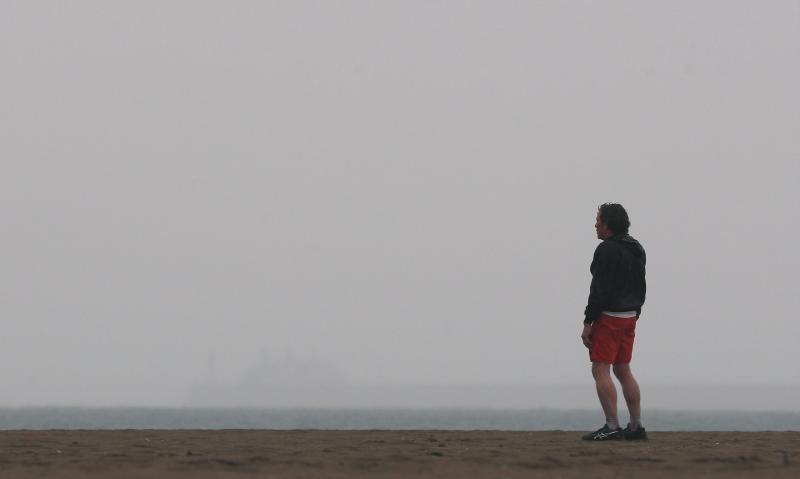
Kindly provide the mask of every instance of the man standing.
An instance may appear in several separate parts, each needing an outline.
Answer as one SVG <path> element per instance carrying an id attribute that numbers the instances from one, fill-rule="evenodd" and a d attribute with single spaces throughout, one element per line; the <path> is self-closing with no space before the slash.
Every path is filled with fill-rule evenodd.
<path id="1" fill-rule="evenodd" d="M 583 440 L 647 440 L 647 434 L 641 422 L 639 386 L 630 369 L 636 323 L 640 315 L 646 292 L 645 272 L 646 254 L 640 243 L 628 234 L 630 222 L 626 211 L 621 204 L 607 203 L 599 206 L 595 226 L 598 239 L 604 240 L 596 247 L 591 265 L 592 278 L 581 338 L 584 344 L 589 350 L 597 393 L 607 421 L 599 430 L 582 436 Z M 620 383 L 630 415 L 630 422 L 624 430 L 619 425 L 617 411 L 617 391 L 611 377 L 611 369 Z"/>

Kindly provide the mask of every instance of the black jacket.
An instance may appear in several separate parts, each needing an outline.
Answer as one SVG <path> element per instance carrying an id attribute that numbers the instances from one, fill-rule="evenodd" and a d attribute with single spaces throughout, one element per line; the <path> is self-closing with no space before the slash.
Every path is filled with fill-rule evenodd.
<path id="1" fill-rule="evenodd" d="M 596 248 L 590 270 L 592 275 L 589 298 L 585 311 L 585 317 L 584 322 L 590 324 L 597 319 L 602 311 L 636 311 L 638 317 L 645 300 L 646 287 L 645 274 L 646 255 L 644 249 L 639 242 L 630 236 L 626 234 L 613 236 L 604 240 Z"/>

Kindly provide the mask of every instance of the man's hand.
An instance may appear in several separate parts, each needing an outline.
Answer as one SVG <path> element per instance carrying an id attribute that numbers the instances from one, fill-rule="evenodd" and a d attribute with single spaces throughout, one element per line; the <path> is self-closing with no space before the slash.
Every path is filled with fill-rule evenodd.
<path id="1" fill-rule="evenodd" d="M 589 324 L 584 323 L 584 327 L 581 336 L 583 343 L 587 348 L 587 349 L 591 349 L 592 342 L 591 341 L 591 334 L 592 326 Z"/>

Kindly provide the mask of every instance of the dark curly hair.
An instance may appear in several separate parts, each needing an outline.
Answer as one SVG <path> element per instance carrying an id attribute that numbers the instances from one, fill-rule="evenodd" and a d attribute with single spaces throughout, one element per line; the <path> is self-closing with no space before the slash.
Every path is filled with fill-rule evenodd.
<path id="1" fill-rule="evenodd" d="M 611 231 L 616 235 L 627 234 L 630 226 L 630 223 L 628 215 L 625 209 L 621 204 L 615 203 L 606 203 L 599 206 L 598 210 L 601 221 L 606 224 Z"/>

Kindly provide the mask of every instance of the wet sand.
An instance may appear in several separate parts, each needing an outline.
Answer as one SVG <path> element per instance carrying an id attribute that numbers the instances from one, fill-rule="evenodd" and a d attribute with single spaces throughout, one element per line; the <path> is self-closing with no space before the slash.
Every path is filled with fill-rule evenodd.
<path id="1" fill-rule="evenodd" d="M 434 431 L 391 431 L 145 430 L 102 431 L 58 430 L 54 431 L 0 431 L 0 478 L 62 477 L 67 478 L 224 478 L 247 477 L 292 478 L 379 478 L 421 477 L 430 478 L 616 478 L 623 471 L 637 478 L 753 477 L 758 478 L 800 478 L 800 432 L 654 432 L 648 442 L 618 442 L 592 443 L 581 441 L 577 432 Z"/>

